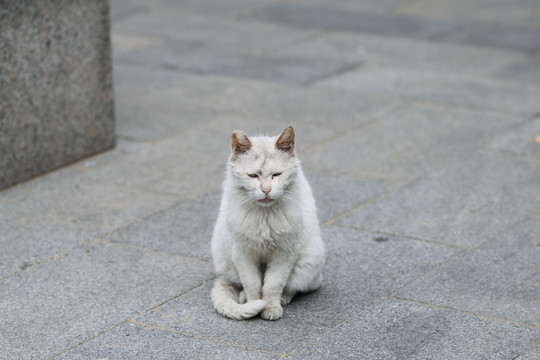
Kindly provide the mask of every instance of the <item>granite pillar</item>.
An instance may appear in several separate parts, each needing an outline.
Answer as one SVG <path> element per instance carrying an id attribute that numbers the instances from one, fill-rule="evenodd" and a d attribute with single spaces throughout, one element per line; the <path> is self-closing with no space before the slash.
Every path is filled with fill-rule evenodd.
<path id="1" fill-rule="evenodd" d="M 107 0 L 76 0 L 0 1 L 0 189 L 4 188 L 87 156 L 113 147 L 115 142 L 110 33 L 109 5 Z"/>

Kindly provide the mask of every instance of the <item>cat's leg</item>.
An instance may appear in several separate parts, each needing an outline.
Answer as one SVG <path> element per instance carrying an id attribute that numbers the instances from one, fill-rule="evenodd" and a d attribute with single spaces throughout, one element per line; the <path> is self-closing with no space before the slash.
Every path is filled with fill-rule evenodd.
<path id="1" fill-rule="evenodd" d="M 244 290 L 241 290 L 239 294 L 238 301 L 239 305 L 240 304 L 246 303 L 247 299 L 246 295 Z"/>
<path id="2" fill-rule="evenodd" d="M 255 300 L 261 299 L 262 279 L 261 271 L 258 265 L 255 261 L 255 257 L 249 252 L 239 246 L 233 246 L 232 256 L 233 262 L 236 268 L 241 281 L 246 300 L 247 302 Z"/>
<path id="3" fill-rule="evenodd" d="M 281 296 L 281 305 L 283 306 L 288 305 L 291 301 L 295 294 L 296 293 L 288 292 L 284 290 Z"/>
<path id="4" fill-rule="evenodd" d="M 261 317 L 268 320 L 276 320 L 282 317 L 283 313 L 282 302 L 282 298 L 283 290 L 286 284 L 295 261 L 296 256 L 286 252 L 275 254 L 267 265 L 266 271 L 264 277 L 264 284 L 262 290 L 262 298 L 267 304 L 261 314 Z"/>
<path id="5" fill-rule="evenodd" d="M 282 299 L 282 305 L 288 304 L 297 293 L 302 292 L 300 293 L 310 292 L 318 289 L 322 283 L 322 270 L 324 263 L 324 257 L 322 256 L 310 257 L 300 256 L 292 269 L 283 292 Z"/>

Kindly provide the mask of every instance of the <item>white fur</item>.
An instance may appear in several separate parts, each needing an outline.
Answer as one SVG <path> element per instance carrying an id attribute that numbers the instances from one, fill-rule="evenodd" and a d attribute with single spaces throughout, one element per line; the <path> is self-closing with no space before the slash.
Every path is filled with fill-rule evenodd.
<path id="1" fill-rule="evenodd" d="M 321 273 L 324 263 L 324 245 L 321 238 L 315 203 L 311 189 L 293 152 L 289 153 L 276 149 L 277 137 L 250 137 L 252 147 L 236 157 L 234 151 L 228 164 L 219 214 L 212 240 L 212 252 L 216 274 L 220 275 L 212 291 L 212 297 L 215 309 L 225 316 L 235 319 L 251 318 L 262 311 L 261 317 L 271 320 L 279 319 L 283 312 L 282 305 L 286 305 L 297 292 L 305 292 L 317 289 L 322 281 Z M 249 174 L 260 174 L 250 178 Z M 260 201 L 266 198 L 271 200 Z"/>

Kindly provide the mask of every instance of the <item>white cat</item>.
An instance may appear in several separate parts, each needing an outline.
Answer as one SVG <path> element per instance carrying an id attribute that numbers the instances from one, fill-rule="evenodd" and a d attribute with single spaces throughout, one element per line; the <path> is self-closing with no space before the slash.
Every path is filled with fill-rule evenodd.
<path id="1" fill-rule="evenodd" d="M 312 191 L 303 173 L 294 150 L 294 130 L 290 125 L 277 137 L 250 137 L 239 131 L 232 132 L 232 153 L 228 164 L 219 214 L 212 238 L 212 252 L 215 270 L 218 275 L 212 294 L 215 309 L 223 315 L 235 319 L 246 319 L 261 313 L 262 318 L 272 320 L 281 319 L 283 312 L 282 306 L 288 304 L 296 293 L 312 291 L 320 287 L 322 279 L 321 273 L 324 263 L 324 245 L 322 240 Z"/>

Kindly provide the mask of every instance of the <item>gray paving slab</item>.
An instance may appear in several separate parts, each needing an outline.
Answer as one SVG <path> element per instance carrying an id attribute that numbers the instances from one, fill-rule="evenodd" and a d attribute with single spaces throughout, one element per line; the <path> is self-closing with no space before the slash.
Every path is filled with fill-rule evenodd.
<path id="1" fill-rule="evenodd" d="M 130 244 L 159 251 L 190 257 L 211 260 L 210 241 L 218 214 L 221 195 L 221 190 L 186 202 L 114 232 L 106 239 L 109 241 Z"/>
<path id="2" fill-rule="evenodd" d="M 196 197 L 220 188 L 223 177 L 225 162 L 230 152 L 229 136 L 222 140 L 217 137 L 212 137 L 208 131 L 200 127 L 158 142 L 146 144 L 144 148 L 129 154 L 120 162 L 106 164 L 85 175 L 89 181 L 98 181 L 106 176 L 111 183 L 129 188 L 137 188 L 178 197 L 183 199 Z"/>
<path id="3" fill-rule="evenodd" d="M 107 239 L 108 241 L 129 244 L 164 252 L 207 260 L 211 260 L 210 243 L 215 222 L 217 218 L 221 195 L 221 191 L 217 191 L 183 203 L 113 232 Z M 390 184 L 380 181 L 360 180 L 324 174 L 308 173 L 307 177 L 313 189 L 318 204 L 319 220 L 323 222 L 378 195 L 390 188 Z"/>
<path id="4" fill-rule="evenodd" d="M 446 74 L 415 69 L 408 69 L 388 67 L 379 67 L 377 68 L 363 68 L 317 83 L 317 86 L 330 86 L 349 90 L 358 93 L 384 94 L 412 99 L 420 99 L 447 103 L 457 105 L 462 105 L 531 115 L 539 112 L 538 98 L 540 98 L 540 87 L 481 77 L 459 76 L 451 73 Z"/>
<path id="5" fill-rule="evenodd" d="M 370 179 L 384 179 L 398 183 L 411 180 L 429 170 L 439 166 L 457 156 L 472 153 L 481 145 L 499 131 L 504 130 L 507 126 L 521 121 L 521 117 L 472 110 L 422 104 L 415 104 L 402 108 L 378 121 L 353 131 L 311 150 L 303 162 L 309 167 L 332 173 L 340 173 Z"/>
<path id="6" fill-rule="evenodd" d="M 97 166 L 70 177 L 47 176 L 4 191 L 0 194 L 0 242 L 0 279 L 89 241 L 155 212 L 171 206 L 179 201 L 179 197 L 113 184 L 100 176 L 95 181 L 88 177 L 89 173 L 99 171 Z M 114 161 L 104 165 L 117 166 Z"/>
<path id="7" fill-rule="evenodd" d="M 164 43 L 167 40 L 161 37 L 152 35 L 134 34 L 123 32 L 115 32 L 111 34 L 111 42 L 113 50 L 112 52 L 113 60 L 120 57 L 127 52 L 146 48 Z M 197 44 L 192 44 L 195 49 L 197 46 Z M 186 44 L 187 47 L 190 44 Z"/>
<path id="8" fill-rule="evenodd" d="M 493 72 L 493 76 L 511 81 L 518 82 L 522 82 L 526 84 L 534 85 L 538 86 L 540 83 L 540 55 L 528 57 L 521 61 L 516 62 L 498 71 Z"/>
<path id="9" fill-rule="evenodd" d="M 255 1 L 249 0 L 230 0 L 226 1 L 204 0 L 186 0 L 182 2 L 181 13 L 201 14 L 205 16 L 209 16 L 218 18 L 237 19 L 253 9 L 257 9 L 275 2 L 275 0 L 259 0 Z M 167 10 L 178 11 L 178 2 L 175 0 L 160 0 L 160 4 L 159 9 Z M 146 0 L 135 0 L 140 3 L 144 3 Z"/>
<path id="10" fill-rule="evenodd" d="M 114 63 L 114 74 L 115 100 L 126 96 L 131 96 L 135 94 L 142 94 L 162 89 L 181 85 L 187 75 L 165 68 L 158 68 L 150 66 L 143 66 L 117 62 Z M 113 47 L 113 52 L 115 51 Z"/>
<path id="11" fill-rule="evenodd" d="M 380 235 L 336 227 L 323 227 L 323 238 L 327 242 L 328 254 L 324 285 L 316 292 L 295 298 L 292 303 L 285 308 L 284 317 L 272 323 L 259 318 L 246 321 L 239 321 L 227 319 L 216 313 L 213 309 L 210 298 L 211 283 L 190 292 L 140 317 L 137 321 L 194 335 L 208 337 L 260 349 L 284 354 L 331 329 L 338 324 L 350 318 L 381 297 L 413 280 L 430 269 L 458 254 L 462 250 L 418 241 L 378 236 Z"/>
<path id="12" fill-rule="evenodd" d="M 443 42 L 454 42 L 489 47 L 499 48 L 528 53 L 536 53 L 540 48 L 540 28 L 511 24 L 504 24 L 489 22 L 482 22 L 475 19 L 453 18 L 449 19 L 441 18 L 436 19 L 419 15 L 388 12 L 384 13 L 374 13 L 344 9 L 340 9 L 326 5 L 314 5 L 283 3 L 258 10 L 254 10 L 251 15 L 256 19 L 303 28 L 319 28 L 336 31 L 344 31 L 393 36 L 435 40 Z"/>
<path id="13" fill-rule="evenodd" d="M 248 80 L 232 79 L 212 76 L 175 75 L 177 83 L 164 83 L 162 88 L 143 89 L 137 93 L 132 92 L 124 94 L 117 102 L 118 132 L 122 135 L 145 140 L 154 140 L 173 135 L 209 121 L 216 120 L 229 124 L 224 126 L 242 126 L 243 132 L 250 133 L 273 131 L 269 134 L 280 133 L 284 127 L 290 124 L 294 126 L 310 125 L 297 132 L 301 143 L 313 143 L 351 127 L 360 125 L 402 104 L 403 100 L 382 96 L 358 96 L 349 92 L 332 89 L 322 89 L 300 88 Z M 137 74 L 128 67 L 121 67 L 122 76 L 134 76 L 143 79 L 154 75 L 158 71 L 141 68 Z M 228 137 L 227 130 L 217 136 Z M 159 71 L 158 77 L 166 76 Z M 310 136 L 305 136 L 308 130 Z M 233 127 L 230 131 L 238 129 Z"/>
<path id="14" fill-rule="evenodd" d="M 395 7 L 399 4 L 405 2 L 402 0 L 392 0 L 368 1 L 346 0 L 335 0 L 331 2 L 331 6 L 338 9 L 355 11 L 371 13 L 383 13 L 393 12 L 394 7 Z M 299 0 L 294 2 L 297 4 L 312 5 L 316 4 L 320 6 L 328 6 L 329 2 L 326 0 Z"/>
<path id="15" fill-rule="evenodd" d="M 440 0 L 436 2 L 425 0 L 415 0 L 411 1 L 403 1 L 392 8 L 393 12 L 400 14 L 419 16 L 426 17 L 433 19 L 465 19 L 472 22 L 481 22 L 528 26 L 531 27 L 540 27 L 540 25 L 537 20 L 540 13 L 540 5 L 537 1 L 521 0 L 517 0 L 510 3 L 504 0 Z"/>
<path id="16" fill-rule="evenodd" d="M 298 0 L 293 3 L 277 0 L 112 0 L 112 36 L 118 148 L 0 193 L 0 250 L 0 288 L 0 358 L 48 358 L 58 353 L 64 358 L 359 358 L 521 358 L 538 359 L 539 328 L 536 239 L 540 166 L 537 144 L 540 86 L 536 74 L 540 6 L 528 0 L 441 0 L 434 3 L 424 0 Z M 324 285 L 319 291 L 295 298 L 277 322 L 226 320 L 213 310 L 209 294 L 213 276 L 209 248 L 232 131 L 275 134 L 291 123 L 296 129 L 297 150 L 318 202 L 318 210 L 328 251 Z"/>
<path id="17" fill-rule="evenodd" d="M 421 69 L 425 71 L 440 72 L 444 74 L 465 75 L 471 75 L 476 76 L 489 73 L 515 62 L 519 63 L 527 57 L 522 54 L 487 48 L 483 48 L 454 44 L 443 44 L 424 40 L 353 33 L 329 32 L 317 37 L 313 37 L 292 45 L 284 46 L 274 52 L 285 55 L 299 55 L 313 57 L 322 57 L 346 59 L 352 62 L 356 61 L 363 67 L 385 67 L 411 69 Z"/>
<path id="18" fill-rule="evenodd" d="M 361 358 L 370 359 L 496 359 L 513 359 L 540 336 L 540 329 L 522 326 L 514 324 L 428 306 L 391 300 L 387 300 L 368 310 L 344 325 L 334 330 L 322 338 L 288 357 L 292 359 L 322 358 L 327 359 Z"/>
<path id="19" fill-rule="evenodd" d="M 259 132 L 277 134 L 290 124 L 286 122 L 267 121 L 260 118 L 255 121 L 244 117 L 230 117 L 203 124 L 158 142 L 147 144 L 139 151 L 135 151 L 127 155 L 122 162 L 111 163 L 98 167 L 90 173 L 86 174 L 88 181 L 98 181 L 105 177 L 118 186 L 144 189 L 149 191 L 178 196 L 182 198 L 194 198 L 221 188 L 226 162 L 230 154 L 230 134 L 235 130 L 241 129 L 249 134 L 253 128 Z M 301 160 L 303 155 L 302 148 L 314 142 L 323 140 L 335 134 L 335 130 L 329 128 L 301 124 L 296 127 L 298 138 L 298 145 Z"/>
<path id="20" fill-rule="evenodd" d="M 159 58 L 168 57 L 172 62 L 174 54 L 186 56 L 190 52 L 185 50 L 192 50 L 192 44 L 207 50 L 207 55 L 212 55 L 214 51 L 220 51 L 227 50 L 233 52 L 238 52 L 271 50 L 278 47 L 298 41 L 313 34 L 312 30 L 284 26 L 280 24 L 258 23 L 245 21 L 225 16 L 218 17 L 201 13 L 186 11 L 176 5 L 157 9 L 148 13 L 142 13 L 113 23 L 113 32 L 125 32 L 158 36 L 169 40 L 166 47 L 155 48 L 160 51 L 142 54 L 137 52 L 137 56 L 145 57 L 146 61 L 152 61 L 151 55 L 159 54 Z M 217 9 L 220 5 L 215 2 L 213 6 Z M 167 52 L 167 47 L 174 48 Z M 224 6 L 235 7 L 230 4 Z"/>
<path id="21" fill-rule="evenodd" d="M 491 47 L 517 51 L 530 54 L 537 54 L 540 50 L 540 28 L 517 25 L 508 25 L 493 23 L 484 23 L 474 22 L 472 23 L 465 23 L 459 24 L 449 31 L 444 31 L 431 37 L 432 40 L 454 42 L 486 47 Z"/>
<path id="22" fill-rule="evenodd" d="M 282 3 L 265 7 L 251 12 L 250 17 L 258 20 L 301 28 L 313 28 L 336 31 L 356 32 L 363 33 L 427 39 L 434 35 L 451 28 L 454 23 L 407 15 L 397 15 L 387 12 L 371 12 L 335 7 L 328 4 L 312 4 Z"/>
<path id="23" fill-rule="evenodd" d="M 522 123 L 508 131 L 501 134 L 492 140 L 487 146 L 491 149 L 496 149 L 524 155 L 540 157 L 540 116 L 538 116 Z"/>
<path id="24" fill-rule="evenodd" d="M 533 348 L 528 350 L 520 355 L 520 356 L 515 359 L 519 360 L 536 360 L 540 359 L 540 345 L 538 344 L 536 344 Z"/>
<path id="25" fill-rule="evenodd" d="M 358 64 L 358 63 L 335 58 L 331 59 L 296 56 L 278 56 L 266 53 L 219 51 L 212 49 L 197 49 L 185 52 L 186 43 L 168 42 L 169 43 L 127 52 L 119 58 L 132 63 L 147 64 L 171 68 L 195 74 L 210 74 L 234 77 L 260 79 L 260 80 L 299 84 L 308 83 L 317 79 L 341 72 Z M 160 56 L 156 58 L 155 54 L 159 52 Z"/>
<path id="26" fill-rule="evenodd" d="M 392 188 L 392 184 L 383 180 L 358 179 L 326 173 L 306 172 L 306 176 L 311 187 L 317 204 L 317 209 L 319 220 L 322 224 L 334 217 L 358 206 L 384 193 Z"/>
<path id="27" fill-rule="evenodd" d="M 449 307 L 453 308 L 520 322 L 540 326 L 540 309 L 537 305 L 540 292 L 540 285 L 537 280 L 539 267 L 540 253 L 540 242 L 537 235 L 540 227 L 540 216 L 536 215 L 518 226 L 508 231 L 435 272 L 399 292 L 397 296 Z"/>
<path id="28" fill-rule="evenodd" d="M 110 2 L 110 16 L 113 24 L 119 20 L 125 17 L 132 16 L 138 13 L 142 13 L 150 11 L 150 8 L 141 5 L 134 1 L 130 0 L 115 0 Z"/>
<path id="29" fill-rule="evenodd" d="M 77 249 L 60 259 L 28 270 L 17 276 L 2 282 L 0 288 L 0 315 L 2 319 L 2 332 L 0 352 L 2 358 L 16 359 L 27 358 L 49 358 L 95 336 L 108 329 L 187 291 L 212 277 L 211 266 L 204 262 L 106 243 L 98 243 Z"/>
<path id="30" fill-rule="evenodd" d="M 209 339 L 187 336 L 179 333 L 133 323 L 129 323 L 114 329 L 62 355 L 58 358 L 71 360 L 82 359 L 209 359 L 276 359 L 276 355 L 221 342 L 215 342 Z"/>
<path id="31" fill-rule="evenodd" d="M 167 95 L 172 92 L 159 90 L 154 92 L 146 94 L 139 94 L 131 96 L 125 96 L 119 99 L 116 104 L 117 133 L 121 136 L 136 140 L 151 141 L 158 140 L 187 130 L 203 123 L 214 120 L 218 115 L 217 111 L 210 106 L 196 102 L 191 101 L 181 96 L 181 91 L 177 91 L 174 98 Z"/>
<path id="32" fill-rule="evenodd" d="M 337 221 L 337 223 L 405 235 L 468 247 L 477 246 L 507 227 L 522 219 L 540 207 L 540 199 L 538 198 L 540 169 L 538 160 L 518 157 L 508 157 L 497 153 L 481 152 L 454 160 L 446 166 L 414 181 L 408 185 L 388 195 L 365 206 Z"/>

